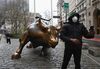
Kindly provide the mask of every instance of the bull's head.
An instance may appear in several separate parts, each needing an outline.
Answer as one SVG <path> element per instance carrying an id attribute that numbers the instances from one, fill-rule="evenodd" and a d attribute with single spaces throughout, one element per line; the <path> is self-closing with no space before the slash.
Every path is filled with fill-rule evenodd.
<path id="1" fill-rule="evenodd" d="M 57 27 L 51 26 L 50 26 L 49 30 L 48 28 L 49 40 L 48 41 L 50 46 L 53 48 L 58 44 L 58 39 L 59 29 L 55 28 Z"/>

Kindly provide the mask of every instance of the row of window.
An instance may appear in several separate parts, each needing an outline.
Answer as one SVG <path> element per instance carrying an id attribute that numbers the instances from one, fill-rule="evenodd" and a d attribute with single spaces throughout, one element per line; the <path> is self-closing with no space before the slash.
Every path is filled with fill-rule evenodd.
<path id="1" fill-rule="evenodd" d="M 77 6 L 77 11 L 79 11 L 85 7 L 85 3 L 82 3 L 78 8 Z"/>

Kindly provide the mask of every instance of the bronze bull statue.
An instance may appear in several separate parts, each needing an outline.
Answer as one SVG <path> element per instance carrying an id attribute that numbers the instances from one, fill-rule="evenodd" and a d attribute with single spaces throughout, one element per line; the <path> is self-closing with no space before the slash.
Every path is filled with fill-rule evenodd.
<path id="1" fill-rule="evenodd" d="M 43 51 L 44 55 L 46 53 L 46 49 L 50 47 L 55 48 L 58 43 L 58 32 L 59 30 L 55 27 L 54 26 L 44 27 L 42 21 L 41 23 L 41 18 L 39 18 L 39 19 L 35 24 L 34 22 L 33 27 L 28 27 L 28 28 L 22 35 L 19 39 L 20 45 L 16 51 L 12 56 L 11 58 L 13 59 L 17 59 L 21 58 L 21 54 L 24 46 L 30 41 L 32 46 L 34 47 L 43 46 L 42 51 L 41 49 L 41 54 Z"/>

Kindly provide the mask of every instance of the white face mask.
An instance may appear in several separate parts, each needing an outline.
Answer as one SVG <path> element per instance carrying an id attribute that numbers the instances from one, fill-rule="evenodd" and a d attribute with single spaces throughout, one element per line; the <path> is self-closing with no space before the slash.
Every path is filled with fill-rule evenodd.
<path id="1" fill-rule="evenodd" d="M 72 19 L 72 20 L 74 23 L 78 21 L 78 19 L 75 15 Z"/>

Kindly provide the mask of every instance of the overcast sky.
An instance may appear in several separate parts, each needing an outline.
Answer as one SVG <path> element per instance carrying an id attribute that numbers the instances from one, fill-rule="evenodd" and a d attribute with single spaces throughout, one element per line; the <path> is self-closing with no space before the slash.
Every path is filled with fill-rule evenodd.
<path id="1" fill-rule="evenodd" d="M 45 11 L 47 13 L 49 12 L 50 16 L 51 16 L 51 0 L 35 0 L 36 3 L 35 3 L 36 4 L 36 13 L 40 13 L 40 15 L 42 15 L 43 18 L 45 18 L 46 17 L 48 19 L 45 15 Z M 57 15 L 57 12 L 54 12 L 55 11 L 57 10 L 57 2 L 58 0 L 52 0 L 52 11 L 53 11 L 53 16 Z M 34 12 L 34 0 L 29 0 L 29 10 L 30 10 L 30 12 Z M 57 23 L 57 19 L 53 19 L 53 25 L 57 25 L 58 23 Z M 50 18 L 52 18 L 50 17 Z"/>
<path id="2" fill-rule="evenodd" d="M 43 15 L 45 11 L 50 11 L 51 13 L 51 0 L 35 0 L 36 4 L 36 12 L 41 14 L 42 15 Z M 29 4 L 30 12 L 34 12 L 34 0 L 29 0 Z M 53 11 L 55 11 L 57 7 L 56 8 L 57 4 L 57 0 L 52 0 L 52 5 L 53 3 L 52 7 L 53 5 Z"/>

